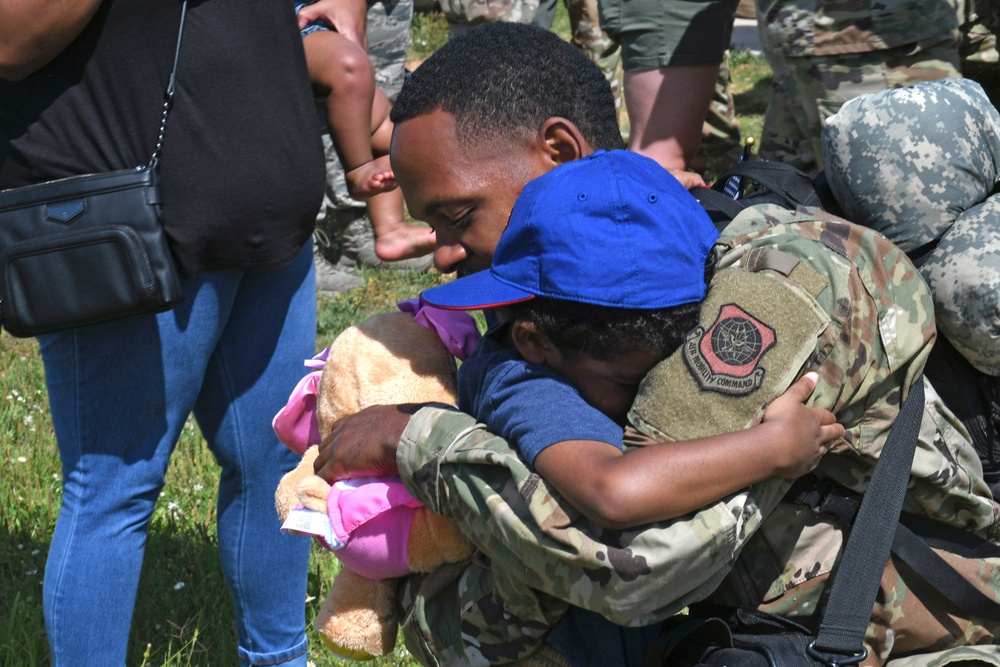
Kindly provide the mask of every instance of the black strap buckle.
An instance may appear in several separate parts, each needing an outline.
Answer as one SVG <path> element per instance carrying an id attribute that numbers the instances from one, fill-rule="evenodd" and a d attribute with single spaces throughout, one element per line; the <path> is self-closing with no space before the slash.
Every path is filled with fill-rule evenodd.
<path id="1" fill-rule="evenodd" d="M 862 496 L 849 490 L 810 474 L 799 478 L 791 487 L 785 497 L 785 501 L 806 506 L 816 513 L 831 516 L 842 526 L 848 526 L 852 524 L 860 506 Z"/>
<path id="2" fill-rule="evenodd" d="M 859 653 L 852 655 L 845 655 L 837 653 L 828 653 L 817 648 L 815 639 L 808 645 L 807 650 L 810 656 L 827 667 L 843 667 L 858 664 L 868 657 L 868 650 L 863 645 Z"/>

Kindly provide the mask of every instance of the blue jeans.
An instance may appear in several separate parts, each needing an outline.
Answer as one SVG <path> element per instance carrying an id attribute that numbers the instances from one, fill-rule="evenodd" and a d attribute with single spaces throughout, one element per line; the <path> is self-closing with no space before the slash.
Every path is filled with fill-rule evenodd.
<path id="1" fill-rule="evenodd" d="M 138 316 L 39 337 L 63 471 L 63 497 L 44 577 L 44 614 L 54 665 L 105 667 L 123 665 L 150 518 L 180 431 L 192 410 L 221 471 L 218 499 L 219 550 L 223 571 L 235 604 L 241 665 L 276 665 L 302 667 L 306 665 L 305 606 L 309 540 L 280 534 L 273 498 L 280 477 L 300 459 L 278 442 L 269 423 L 304 373 L 303 360 L 314 355 L 316 322 L 315 278 L 311 244 L 307 244 L 290 266 L 270 272 L 213 271 L 184 282 L 186 300 L 170 312 Z"/>

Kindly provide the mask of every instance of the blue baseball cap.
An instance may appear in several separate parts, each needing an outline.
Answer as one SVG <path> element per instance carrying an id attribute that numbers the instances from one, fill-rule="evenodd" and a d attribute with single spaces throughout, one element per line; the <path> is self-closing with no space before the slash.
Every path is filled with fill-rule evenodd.
<path id="1" fill-rule="evenodd" d="M 555 168 L 527 184 L 515 204 L 507 226 L 497 244 L 491 268 L 424 291 L 422 297 L 433 306 L 456 310 L 487 309 L 541 297 L 620 308 L 657 309 L 704 300 L 706 290 L 704 271 L 706 258 L 719 234 L 705 210 L 670 173 L 653 160 L 628 150 L 601 151 Z"/>

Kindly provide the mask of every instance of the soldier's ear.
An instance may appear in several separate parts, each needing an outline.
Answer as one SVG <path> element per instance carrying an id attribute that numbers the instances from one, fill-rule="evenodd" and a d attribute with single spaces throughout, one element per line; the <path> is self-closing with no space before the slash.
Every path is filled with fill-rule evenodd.
<path id="1" fill-rule="evenodd" d="M 550 340 L 542 332 L 537 329 L 536 325 L 532 322 L 521 319 L 516 319 L 511 328 L 511 336 L 513 344 L 522 358 L 526 361 L 533 364 L 547 364 L 555 353 L 555 349 Z"/>
<path id="2" fill-rule="evenodd" d="M 563 117 L 552 117 L 544 121 L 536 137 L 536 147 L 554 167 L 580 158 L 593 152 L 592 148 L 574 123 Z"/>

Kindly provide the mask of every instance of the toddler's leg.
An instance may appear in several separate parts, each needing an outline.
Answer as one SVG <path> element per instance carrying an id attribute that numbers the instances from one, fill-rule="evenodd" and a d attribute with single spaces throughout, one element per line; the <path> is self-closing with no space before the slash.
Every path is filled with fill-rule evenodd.
<path id="1" fill-rule="evenodd" d="M 374 69 L 367 55 L 361 48 L 338 33 L 329 31 L 319 31 L 306 35 L 303 39 L 310 79 L 317 93 L 327 97 L 327 117 L 332 141 L 347 172 L 373 161 L 371 141 L 372 129 L 372 109 L 375 92 Z"/>

